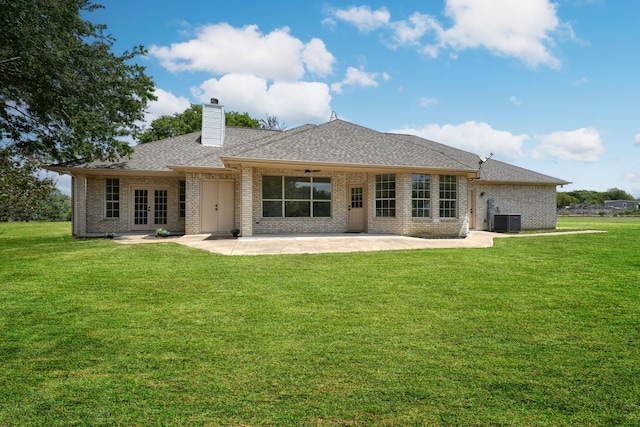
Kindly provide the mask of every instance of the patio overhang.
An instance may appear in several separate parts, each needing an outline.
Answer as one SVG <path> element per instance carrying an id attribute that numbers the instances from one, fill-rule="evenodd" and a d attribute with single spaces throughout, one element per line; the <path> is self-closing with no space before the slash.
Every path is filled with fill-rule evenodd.
<path id="1" fill-rule="evenodd" d="M 286 160 L 264 159 L 233 157 L 221 157 L 222 162 L 230 169 L 239 170 L 246 167 L 259 168 L 274 168 L 300 170 L 304 172 L 323 172 L 327 171 L 391 173 L 422 173 L 429 172 L 437 174 L 462 175 L 470 179 L 477 179 L 480 174 L 479 170 L 443 168 L 409 165 L 358 164 L 325 162 L 293 160 Z"/>

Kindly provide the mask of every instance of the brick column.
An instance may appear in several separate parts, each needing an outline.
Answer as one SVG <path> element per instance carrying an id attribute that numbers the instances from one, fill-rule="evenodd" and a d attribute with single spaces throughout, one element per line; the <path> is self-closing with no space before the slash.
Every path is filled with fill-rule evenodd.
<path id="1" fill-rule="evenodd" d="M 401 235 L 410 234 L 411 230 L 412 210 L 411 200 L 412 196 L 412 175 L 407 173 L 396 173 L 396 218 L 399 222 L 399 226 L 396 232 Z"/>
<path id="2" fill-rule="evenodd" d="M 72 233 L 74 237 L 82 237 L 86 235 L 87 231 L 87 186 L 86 177 L 83 175 L 79 175 L 75 176 L 72 176 Z"/>
<path id="3" fill-rule="evenodd" d="M 434 224 L 438 224 L 440 222 L 439 209 L 439 201 L 440 203 L 439 194 L 439 175 L 432 174 L 430 178 L 431 182 L 431 217 Z"/>
<path id="4" fill-rule="evenodd" d="M 242 168 L 241 185 L 241 223 L 240 225 L 241 235 L 245 237 L 251 237 L 253 234 L 253 168 Z"/>
<path id="5" fill-rule="evenodd" d="M 458 208 L 459 206 L 458 217 L 464 220 L 459 234 L 462 238 L 468 235 L 470 230 L 469 205 L 468 192 L 469 188 L 468 183 L 468 178 L 464 176 L 460 176 L 458 179 Z"/>
<path id="6" fill-rule="evenodd" d="M 201 230 L 200 215 L 200 178 L 199 174 L 191 173 L 187 173 L 185 178 L 186 201 L 185 224 L 185 234 L 199 234 Z"/>

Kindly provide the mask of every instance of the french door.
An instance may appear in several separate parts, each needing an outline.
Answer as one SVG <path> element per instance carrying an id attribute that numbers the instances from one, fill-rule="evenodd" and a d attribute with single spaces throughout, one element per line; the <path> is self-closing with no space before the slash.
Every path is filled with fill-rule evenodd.
<path id="1" fill-rule="evenodd" d="M 149 230 L 159 228 L 167 224 L 168 204 L 168 191 L 165 189 L 141 188 L 134 188 L 132 192 L 132 202 L 133 212 L 131 230 Z"/>

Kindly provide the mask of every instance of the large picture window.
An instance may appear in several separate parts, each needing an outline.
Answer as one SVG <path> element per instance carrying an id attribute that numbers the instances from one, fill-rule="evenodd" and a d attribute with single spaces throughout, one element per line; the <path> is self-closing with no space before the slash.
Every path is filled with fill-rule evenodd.
<path id="1" fill-rule="evenodd" d="M 376 217 L 396 217 L 396 181 L 395 174 L 381 174 L 376 176 L 375 190 L 376 204 Z"/>
<path id="2" fill-rule="evenodd" d="M 430 201 L 430 185 L 431 183 L 429 174 L 412 174 L 412 217 L 417 218 L 428 218 L 431 216 Z"/>
<path id="3" fill-rule="evenodd" d="M 262 176 L 262 185 L 263 217 L 331 217 L 331 197 L 332 191 L 331 178 L 315 177 L 271 176 Z"/>
<path id="4" fill-rule="evenodd" d="M 439 178 L 439 216 L 443 218 L 457 218 L 457 180 L 455 175 L 441 175 Z"/>
<path id="5" fill-rule="evenodd" d="M 120 207 L 119 202 L 119 179 L 107 178 L 105 182 L 105 218 L 119 218 L 119 211 Z"/>

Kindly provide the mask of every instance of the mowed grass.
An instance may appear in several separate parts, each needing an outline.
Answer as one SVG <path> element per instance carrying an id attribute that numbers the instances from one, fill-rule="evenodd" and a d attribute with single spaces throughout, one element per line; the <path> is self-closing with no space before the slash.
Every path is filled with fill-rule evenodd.
<path id="1" fill-rule="evenodd" d="M 136 426 L 255 426 L 266 425 L 353 426 L 468 425 L 479 426 L 565 426 L 640 425 L 640 219 L 561 218 L 558 226 L 573 229 L 608 229 L 608 233 L 496 239 L 494 248 L 402 251 L 340 254 L 231 257 L 212 254 L 171 243 L 127 246 L 103 239 L 73 240 L 68 223 L 0 223 L 0 426 L 111 425 Z"/>

